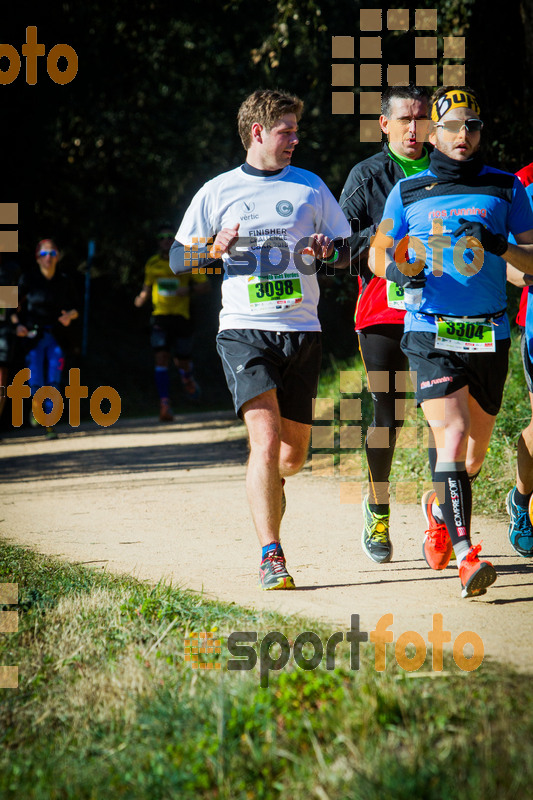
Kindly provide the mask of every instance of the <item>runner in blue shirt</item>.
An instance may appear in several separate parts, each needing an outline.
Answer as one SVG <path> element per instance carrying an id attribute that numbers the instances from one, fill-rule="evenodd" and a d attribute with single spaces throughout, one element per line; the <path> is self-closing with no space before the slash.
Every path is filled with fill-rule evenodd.
<path id="1" fill-rule="evenodd" d="M 434 569 L 446 568 L 453 548 L 457 557 L 463 597 L 481 595 L 497 578 L 491 562 L 479 560 L 480 545 L 472 546 L 470 536 L 472 505 L 471 483 L 481 469 L 502 397 L 507 370 L 509 343 L 509 325 L 506 313 L 506 260 L 522 272 L 533 273 L 533 214 L 523 187 L 514 175 L 485 166 L 479 153 L 482 126 L 478 99 L 469 88 L 440 87 L 432 100 L 430 141 L 434 146 L 428 171 L 399 182 L 390 193 L 373 247 L 373 270 L 405 287 L 407 312 L 402 347 L 416 376 L 415 395 L 433 432 L 437 450 L 432 469 L 434 489 L 423 496 L 423 509 L 428 524 L 423 549 L 427 563 Z M 508 233 L 514 233 L 517 245 L 507 243 Z"/>

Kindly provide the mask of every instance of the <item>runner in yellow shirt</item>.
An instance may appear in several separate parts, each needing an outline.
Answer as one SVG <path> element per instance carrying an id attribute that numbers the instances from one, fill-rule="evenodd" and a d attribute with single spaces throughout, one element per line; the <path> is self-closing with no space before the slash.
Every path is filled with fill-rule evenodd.
<path id="1" fill-rule="evenodd" d="M 144 286 L 134 301 L 137 307 L 141 307 L 151 298 L 152 303 L 151 334 L 150 340 L 155 358 L 155 379 L 160 401 L 160 421 L 171 422 L 173 418 L 170 400 L 170 386 L 169 369 L 171 354 L 178 370 L 185 395 L 190 401 L 196 401 L 200 395 L 200 390 L 193 374 L 193 366 L 191 361 L 193 341 L 193 325 L 190 314 L 190 300 L 192 293 L 205 292 L 209 287 L 206 276 L 201 274 L 182 273 L 178 276 L 174 275 L 169 266 L 169 251 L 174 238 L 173 227 L 165 224 L 158 229 L 157 235 L 159 251 L 148 260 L 145 266 Z"/>

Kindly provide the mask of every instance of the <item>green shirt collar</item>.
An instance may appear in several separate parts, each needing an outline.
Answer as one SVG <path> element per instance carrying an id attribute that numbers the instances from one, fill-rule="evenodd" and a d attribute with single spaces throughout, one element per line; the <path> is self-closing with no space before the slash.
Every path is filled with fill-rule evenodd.
<path id="1" fill-rule="evenodd" d="M 418 159 L 412 159 L 399 155 L 389 144 L 388 147 L 390 156 L 395 162 L 399 164 L 407 178 L 419 172 L 423 171 L 429 167 L 429 156 L 426 148 L 424 147 L 422 156 Z"/>

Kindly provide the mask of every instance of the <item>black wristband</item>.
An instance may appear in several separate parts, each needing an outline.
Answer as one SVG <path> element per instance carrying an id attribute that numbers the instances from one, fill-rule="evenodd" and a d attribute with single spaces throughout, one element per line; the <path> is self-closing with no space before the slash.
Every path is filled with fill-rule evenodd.
<path id="1" fill-rule="evenodd" d="M 491 243 L 491 247 L 490 252 L 498 256 L 502 256 L 508 248 L 508 241 L 504 235 L 500 234 L 495 234 Z"/>
<path id="2" fill-rule="evenodd" d="M 426 279 L 423 269 L 417 275 L 411 276 L 405 275 L 398 267 L 396 263 L 393 261 L 386 267 L 386 278 L 391 281 L 402 287 L 409 286 L 414 288 L 417 287 L 422 287 L 426 284 Z"/>

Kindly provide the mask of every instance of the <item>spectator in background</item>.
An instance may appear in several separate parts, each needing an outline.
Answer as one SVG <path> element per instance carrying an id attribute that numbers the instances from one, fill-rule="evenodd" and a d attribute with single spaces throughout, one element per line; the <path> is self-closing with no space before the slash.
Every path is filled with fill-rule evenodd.
<path id="1" fill-rule="evenodd" d="M 68 343 L 65 329 L 79 316 L 76 295 L 72 282 L 66 275 L 58 270 L 59 250 L 53 239 L 43 239 L 37 243 L 35 254 L 38 267 L 23 274 L 19 282 L 19 306 L 16 313 L 12 316 L 12 321 L 16 326 L 16 335 L 26 340 L 26 350 L 25 361 L 31 372 L 29 381 L 32 398 L 41 386 L 51 386 L 59 391 L 64 363 L 64 352 Z M 53 406 L 51 399 L 45 399 L 43 406 L 44 413 L 50 413 Z M 46 432 L 48 438 L 58 438 L 53 427 L 47 427 Z M 32 425 L 39 425 L 33 413 Z"/>
<path id="2" fill-rule="evenodd" d="M 149 259 L 145 266 L 144 286 L 134 301 L 136 307 L 141 307 L 151 298 L 152 303 L 151 334 L 150 342 L 155 355 L 155 380 L 160 402 L 160 422 L 173 422 L 173 415 L 170 399 L 170 382 L 169 369 L 171 354 L 178 370 L 185 395 L 189 401 L 197 401 L 200 395 L 200 390 L 193 373 L 193 364 L 191 359 L 193 346 L 193 323 L 191 319 L 190 300 L 193 293 L 202 293 L 210 289 L 206 276 L 202 274 L 182 273 L 178 276 L 174 275 L 169 266 L 169 253 L 174 237 L 174 231 L 171 225 L 165 223 L 159 227 L 157 234 L 158 244 L 158 252 Z"/>

